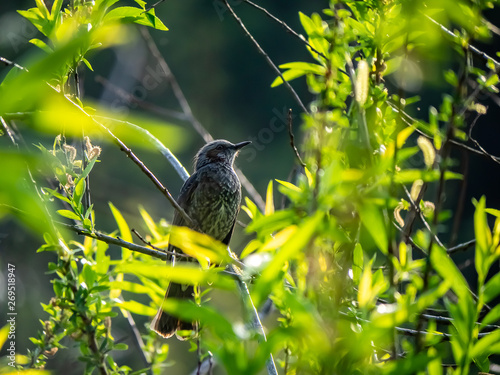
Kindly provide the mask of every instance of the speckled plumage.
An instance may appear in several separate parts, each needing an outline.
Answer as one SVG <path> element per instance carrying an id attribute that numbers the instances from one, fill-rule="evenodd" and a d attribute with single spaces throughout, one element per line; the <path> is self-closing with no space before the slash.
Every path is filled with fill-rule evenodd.
<path id="1" fill-rule="evenodd" d="M 202 147 L 195 156 L 195 170 L 192 176 L 183 185 L 177 202 L 200 227 L 194 228 L 228 245 L 230 240 L 239 210 L 241 198 L 241 184 L 233 168 L 234 160 L 239 150 L 251 142 L 243 142 L 236 144 L 223 140 L 216 140 Z M 195 323 L 182 321 L 166 313 L 160 308 L 151 325 L 152 329 L 162 336 L 167 338 L 172 336 L 178 330 L 192 330 Z M 185 286 L 174 283 L 170 283 L 166 293 L 165 298 L 191 299 L 194 291 L 192 286 Z M 173 221 L 173 225 L 180 226 L 186 226 L 185 220 L 176 211 Z M 178 252 L 182 250 L 170 245 L 168 250 Z"/>

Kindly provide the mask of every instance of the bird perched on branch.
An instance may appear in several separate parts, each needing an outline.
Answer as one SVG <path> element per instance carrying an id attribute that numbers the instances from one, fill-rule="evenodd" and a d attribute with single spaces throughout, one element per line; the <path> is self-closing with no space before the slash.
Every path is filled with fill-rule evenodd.
<path id="1" fill-rule="evenodd" d="M 195 223 L 196 227 L 189 226 L 179 212 L 175 212 L 173 222 L 174 226 L 187 226 L 193 229 L 206 234 L 227 245 L 229 244 L 239 210 L 241 198 L 241 184 L 233 168 L 234 161 L 239 151 L 251 142 L 247 141 L 235 144 L 224 140 L 215 140 L 202 147 L 195 156 L 194 163 L 194 173 L 183 185 L 177 201 L 179 205 Z M 178 330 L 193 330 L 196 323 L 182 320 L 167 313 L 160 307 L 151 324 L 152 329 L 165 338 L 171 337 Z M 193 299 L 194 287 L 190 285 L 182 285 L 170 282 L 164 298 Z M 181 250 L 169 244 L 168 250 L 172 252 L 182 252 Z"/>

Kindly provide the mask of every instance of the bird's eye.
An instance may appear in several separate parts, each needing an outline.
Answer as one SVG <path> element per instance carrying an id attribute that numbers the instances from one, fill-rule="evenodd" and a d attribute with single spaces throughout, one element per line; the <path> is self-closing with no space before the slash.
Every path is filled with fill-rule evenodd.
<path id="1" fill-rule="evenodd" d="M 223 146 L 221 145 L 219 145 L 215 148 L 218 150 L 222 150 L 223 148 Z"/>

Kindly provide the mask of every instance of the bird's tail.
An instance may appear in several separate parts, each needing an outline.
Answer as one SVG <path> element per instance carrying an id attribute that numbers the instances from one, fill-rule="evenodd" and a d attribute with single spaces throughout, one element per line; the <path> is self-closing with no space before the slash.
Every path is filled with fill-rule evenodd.
<path id="1" fill-rule="evenodd" d="M 177 330 L 188 331 L 196 329 L 196 322 L 190 322 L 184 321 L 179 318 L 166 313 L 161 306 L 158 311 L 151 324 L 151 329 L 153 330 L 161 336 L 165 338 L 169 338 L 175 334 Z M 171 282 L 165 294 L 164 301 L 168 298 L 185 299 L 193 299 L 194 289 L 192 285 L 183 285 Z M 185 338 L 178 335 L 178 339 L 184 340 Z"/>

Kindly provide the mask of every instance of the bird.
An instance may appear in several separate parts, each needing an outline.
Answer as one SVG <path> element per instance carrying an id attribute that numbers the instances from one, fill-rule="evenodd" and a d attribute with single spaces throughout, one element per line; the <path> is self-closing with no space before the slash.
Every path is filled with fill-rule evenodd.
<path id="1" fill-rule="evenodd" d="M 199 232 L 206 234 L 223 243 L 229 245 L 239 211 L 241 199 L 241 184 L 234 168 L 235 159 L 241 149 L 252 142 L 246 141 L 234 144 L 226 140 L 219 139 L 206 144 L 199 150 L 194 158 L 194 172 L 185 182 L 181 188 L 177 203 L 195 223 L 196 227 L 189 225 L 179 212 L 175 211 L 172 225 L 177 226 L 186 226 Z M 165 338 L 171 337 L 175 334 L 181 340 L 185 340 L 184 336 L 176 334 L 177 331 L 191 331 L 196 330 L 197 322 L 184 321 L 167 313 L 160 307 L 151 324 L 153 331 Z M 170 281 L 165 294 L 164 301 L 169 298 L 174 298 L 184 300 L 193 300 L 194 289 L 193 285 L 182 285 Z M 168 245 L 169 253 L 183 253 L 180 249 L 172 245 Z M 170 261 L 175 265 L 175 255 Z"/>

